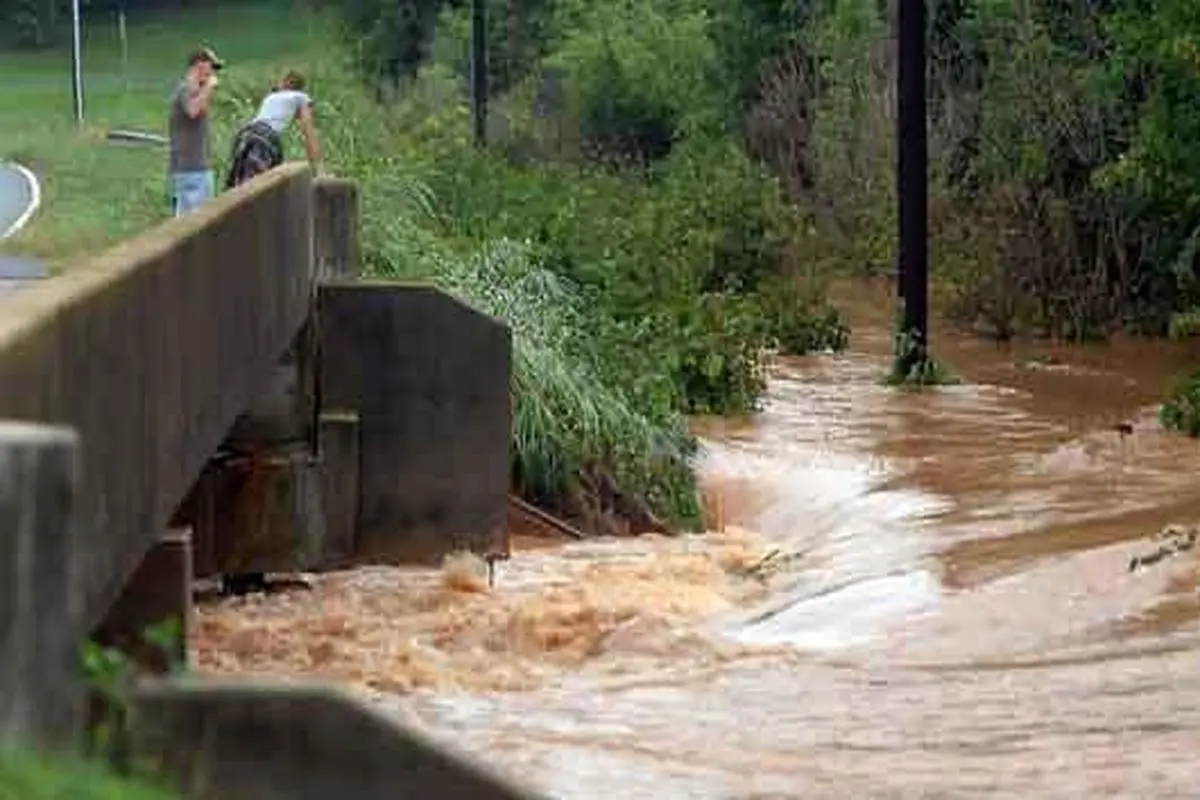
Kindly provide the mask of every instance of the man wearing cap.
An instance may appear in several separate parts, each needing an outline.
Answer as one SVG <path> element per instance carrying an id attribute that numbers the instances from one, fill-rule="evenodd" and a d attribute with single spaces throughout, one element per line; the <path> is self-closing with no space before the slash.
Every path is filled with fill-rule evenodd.
<path id="1" fill-rule="evenodd" d="M 169 114 L 169 166 L 173 212 L 176 217 L 189 212 L 213 197 L 215 189 L 210 157 L 208 116 L 212 95 L 218 84 L 217 74 L 224 65 L 212 49 L 205 47 L 195 51 L 189 56 L 187 72 L 171 99 Z"/>

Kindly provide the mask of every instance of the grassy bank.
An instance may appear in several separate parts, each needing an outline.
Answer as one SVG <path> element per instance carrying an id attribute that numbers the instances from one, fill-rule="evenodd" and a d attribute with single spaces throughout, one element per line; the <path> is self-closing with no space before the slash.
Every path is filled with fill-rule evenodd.
<path id="1" fill-rule="evenodd" d="M 220 53 L 244 72 L 267 75 L 282 65 L 316 56 L 328 39 L 312 17 L 292 14 L 286 2 L 249 3 L 236 9 L 200 8 L 181 16 L 147 16 L 129 25 L 127 61 L 123 58 L 114 18 L 98 12 L 85 14 L 83 60 L 85 123 L 78 127 L 73 120 L 69 51 L 61 47 L 49 50 L 8 50 L 0 55 L 0 159 L 13 158 L 32 168 L 43 182 L 45 207 L 34 223 L 12 241 L 0 245 L 4 250 L 44 258 L 55 268 L 144 229 L 169 215 L 164 152 L 158 148 L 113 146 L 104 140 L 108 129 L 131 128 L 165 134 L 167 97 L 182 75 L 185 56 L 201 40 L 220 43 Z M 223 142 L 231 120 L 220 115 L 218 140 Z"/>

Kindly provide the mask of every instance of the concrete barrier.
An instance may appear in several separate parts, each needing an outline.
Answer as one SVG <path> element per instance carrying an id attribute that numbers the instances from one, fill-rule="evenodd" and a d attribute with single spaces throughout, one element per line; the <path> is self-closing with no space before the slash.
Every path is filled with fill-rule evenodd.
<path id="1" fill-rule="evenodd" d="M 247 459 L 214 459 L 207 466 L 176 521 L 195 528 L 197 576 L 314 569 L 343 563 L 352 556 L 357 518 L 358 429 L 340 419 L 331 422 L 320 414 L 316 383 L 318 319 L 311 313 L 285 355 L 272 371 L 265 388 L 234 424 L 222 447 L 226 452 L 244 455 Z M 357 277 L 360 268 L 358 188 L 353 181 L 321 177 L 314 181 L 314 272 L 317 279 Z"/>
<path id="2" fill-rule="evenodd" d="M 216 199 L 197 212 L 169 222 L 63 274 L 0 297 L 0 417 L 61 424 L 75 428 L 82 441 L 79 525 L 68 547 L 80 564 L 78 591 L 88 618 L 70 621 L 77 641 L 113 602 L 137 565 L 166 529 L 172 513 L 239 414 L 265 389 L 264 383 L 308 315 L 312 290 L 312 188 L 307 166 L 286 165 Z"/>
<path id="3" fill-rule="evenodd" d="M 359 557 L 389 561 L 430 562 L 457 548 L 506 551 L 506 510 L 510 468 L 511 416 L 511 335 L 506 325 L 478 312 L 433 287 L 408 284 L 364 281 L 321 285 L 318 300 L 320 344 L 319 392 L 324 414 L 357 415 L 359 434 L 359 477 L 356 549 Z"/>
<path id="4" fill-rule="evenodd" d="M 0 655 L 0 740 L 29 740 L 62 744 L 70 741 L 80 720 L 82 695 L 78 679 L 78 639 L 73 635 L 71 620 L 79 615 L 79 598 L 74 589 L 76 558 L 69 544 L 76 523 L 75 504 L 78 475 L 78 441 L 73 431 L 64 428 L 4 422 L 0 424 Z"/>
<path id="5" fill-rule="evenodd" d="M 135 692 L 132 703 L 134 713 L 133 748 L 142 761 L 159 764 L 190 796 L 199 800 L 322 800 L 349 798 L 356 800 L 391 800 L 398 797 L 451 798 L 458 800 L 515 800 L 535 797 L 459 753 L 433 742 L 344 692 L 325 687 L 176 681 L 147 683 Z"/>
<path id="6" fill-rule="evenodd" d="M 310 325 L 315 274 L 347 276 L 358 262 L 357 232 L 342 229 L 356 215 L 357 191 L 344 181 L 319 184 L 316 201 L 330 213 L 314 243 L 313 190 L 306 166 L 285 166 L 64 274 L 0 298 L 0 416 L 55 425 L 0 424 L 0 653 L 0 739 L 65 744 L 78 729 L 84 699 L 77 649 L 88 632 L 132 656 L 143 668 L 160 671 L 183 654 L 154 651 L 141 636 L 147 626 L 176 617 L 188 628 L 194 561 L 191 529 L 167 530 L 179 504 L 239 420 L 267 422 L 267 444 L 300 448 L 266 453 L 286 487 L 255 507 L 320 522 L 301 560 L 369 555 L 422 561 L 461 547 L 504 550 L 510 431 L 510 339 L 507 327 L 426 286 L 342 283 L 320 293 L 323 315 Z M 490 799 L 530 797 L 462 756 L 430 742 L 341 692 L 321 688 L 155 683 L 140 687 L 133 697 L 135 750 L 164 764 L 201 798 L 378 798 L 417 795 Z M 193 495 L 192 517 L 219 516 L 220 497 L 203 491 Z M 236 551 L 240 542 L 201 541 L 195 561 L 220 562 L 223 543 Z"/>
<path id="7" fill-rule="evenodd" d="M 361 255 L 359 239 L 360 225 L 360 197 L 357 184 L 350 180 L 322 177 L 314 181 L 314 228 L 316 275 L 318 280 L 342 279 L 358 276 L 361 268 Z"/>
<path id="8" fill-rule="evenodd" d="M 353 797 L 359 800 L 400 796 L 439 796 L 503 800 L 531 797 L 464 756 L 434 743 L 345 693 L 328 687 L 204 682 L 180 678 L 139 683 L 129 699 L 132 715 L 117 715 L 130 727 L 118 738 L 120 754 L 139 756 L 137 765 L 156 764 L 186 789 L 189 797 L 256 800 Z M 72 553 L 65 547 L 74 523 L 79 441 L 73 432 L 64 428 L 0 422 L 0 531 L 0 622 L 0 746 L 35 744 L 54 749 L 72 749 L 83 709 L 84 689 L 77 660 L 79 642 L 70 634 Z M 126 629 L 110 628 L 110 638 L 121 638 L 174 613 L 188 614 L 189 533 L 179 530 L 161 538 L 140 567 L 147 573 L 138 590 L 124 594 L 116 610 Z M 161 673 L 168 665 L 159 652 L 139 663 Z"/>

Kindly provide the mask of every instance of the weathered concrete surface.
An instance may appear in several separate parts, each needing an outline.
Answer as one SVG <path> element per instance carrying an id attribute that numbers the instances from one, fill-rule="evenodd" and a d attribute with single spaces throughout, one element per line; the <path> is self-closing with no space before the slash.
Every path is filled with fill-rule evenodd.
<path id="1" fill-rule="evenodd" d="M 381 282 L 322 284 L 318 299 L 321 362 L 319 388 L 324 413 L 355 412 L 359 419 L 360 467 L 357 545 L 358 556 L 391 561 L 429 562 L 462 547 L 478 550 L 505 549 L 511 415 L 510 383 L 511 339 L 508 327 L 431 287 Z"/>
<path id="2" fill-rule="evenodd" d="M 187 663 L 187 644 L 192 626 L 193 564 L 191 530 L 176 529 L 166 532 L 145 555 L 127 584 L 101 623 L 92 633 L 91 639 L 102 646 L 119 649 L 143 669 L 158 674 L 165 673 L 174 666 Z M 163 649 L 160 644 L 146 639 L 148 630 L 173 620 L 178 626 L 179 635 L 169 651 Z"/>
<path id="3" fill-rule="evenodd" d="M 351 180 L 323 177 L 314 181 L 315 246 L 316 276 L 318 280 L 326 280 L 359 276 L 361 268 L 361 254 L 359 241 L 360 225 L 360 196 L 357 184 Z"/>
<path id="4" fill-rule="evenodd" d="M 337 567 L 349 563 L 357 551 L 357 530 L 359 510 L 360 450 L 359 420 L 356 414 L 323 413 L 318 422 L 318 452 L 321 478 L 322 508 L 324 515 L 324 537 L 321 550 L 322 564 L 326 567 Z"/>
<path id="5" fill-rule="evenodd" d="M 309 318 L 249 409 L 239 417 L 221 449 L 245 456 L 242 468 L 214 463 L 195 492 L 208 494 L 209 503 L 192 497 L 180 520 L 195 526 L 198 576 L 235 572 L 263 572 L 318 568 L 342 562 L 351 555 L 358 507 L 345 502 L 346 497 L 357 497 L 357 428 L 348 434 L 335 425 L 318 430 L 316 376 L 318 354 L 315 316 Z M 358 275 L 358 186 L 346 180 L 321 178 L 314 181 L 314 271 L 320 277 Z M 335 502 L 326 510 L 323 495 L 333 492 Z"/>
<path id="6" fill-rule="evenodd" d="M 75 621 L 76 640 L 113 601 L 142 557 L 168 525 L 168 519 L 238 415 L 264 390 L 264 380 L 292 341 L 309 311 L 312 281 L 312 189 L 307 165 L 286 165 L 216 199 L 194 214 L 173 220 L 68 272 L 0 297 L 0 417 L 65 424 L 75 428 L 83 442 L 78 532 L 65 550 L 75 553 L 81 564 L 79 590 L 89 617 Z"/>
<path id="7" fill-rule="evenodd" d="M 535 796 L 504 781 L 463 756 L 433 742 L 344 693 L 330 688 L 233 683 L 155 682 L 137 689 L 132 700 L 140 725 L 134 732 L 137 752 L 164 765 L 167 774 L 177 777 L 191 798 L 227 800 L 390 800 L 407 797 L 465 800 L 514 800 Z"/>
<path id="8" fill-rule="evenodd" d="M 315 326 L 311 318 L 298 333 L 291 346 L 273 372 L 265 390 L 238 419 L 226 442 L 228 448 L 241 452 L 262 452 L 306 440 L 315 448 L 315 424 L 317 412 L 316 381 L 317 341 Z M 360 256 L 358 246 L 359 214 L 357 185 L 350 181 L 321 177 L 313 182 L 314 212 L 313 231 L 314 281 L 358 276 Z"/>
<path id="9" fill-rule="evenodd" d="M 71 620 L 78 616 L 79 597 L 75 591 L 76 555 L 70 548 L 71 530 L 77 521 L 76 511 L 79 445 L 74 432 L 63 428 L 5 422 L 0 423 L 0 741 L 11 737 L 60 745 L 69 742 L 81 718 L 83 696 L 78 682 L 78 639 L 72 633 Z"/>

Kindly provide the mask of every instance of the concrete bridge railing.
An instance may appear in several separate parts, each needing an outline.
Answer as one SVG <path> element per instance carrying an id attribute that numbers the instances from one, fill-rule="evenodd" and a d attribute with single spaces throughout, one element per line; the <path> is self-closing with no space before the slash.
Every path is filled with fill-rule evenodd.
<path id="1" fill-rule="evenodd" d="M 0 419 L 60 424 L 75 429 L 82 443 L 77 528 L 72 534 L 69 588 L 80 636 L 111 606 L 140 560 L 166 529 L 174 510 L 240 413 L 252 404 L 272 370 L 308 316 L 313 286 L 313 189 L 306 169 L 289 166 L 219 198 L 197 214 L 172 220 L 58 276 L 32 283 L 0 298 Z"/>
<path id="2" fill-rule="evenodd" d="M 125 648 L 136 658 L 139 627 L 178 614 L 188 629 L 194 576 L 243 569 L 321 568 L 360 560 L 429 561 L 454 548 L 503 548 L 508 475 L 510 346 L 508 328 L 425 286 L 360 282 L 357 276 L 357 193 L 346 181 L 312 181 L 306 167 L 287 165 L 225 195 L 192 215 L 171 221 L 59 276 L 30 283 L 0 298 L 0 517 L 0 738 L 62 744 L 78 732 L 84 703 L 77 653 L 89 634 Z M 415 790 L 467 797 L 516 797 L 520 794 L 456 754 L 446 753 L 334 691 L 189 683 L 152 683 L 137 691 L 139 746 L 180 773 L 179 753 L 199 754 L 208 789 L 189 784 L 195 797 L 383 797 Z M 221 494 L 232 480 L 222 460 L 231 450 L 277 475 L 271 500 L 249 493 Z M 284 540 L 245 558 L 250 531 L 225 506 L 257 503 Z M 275 767 L 257 773 L 244 758 L 254 742 L 277 755 Z"/>

